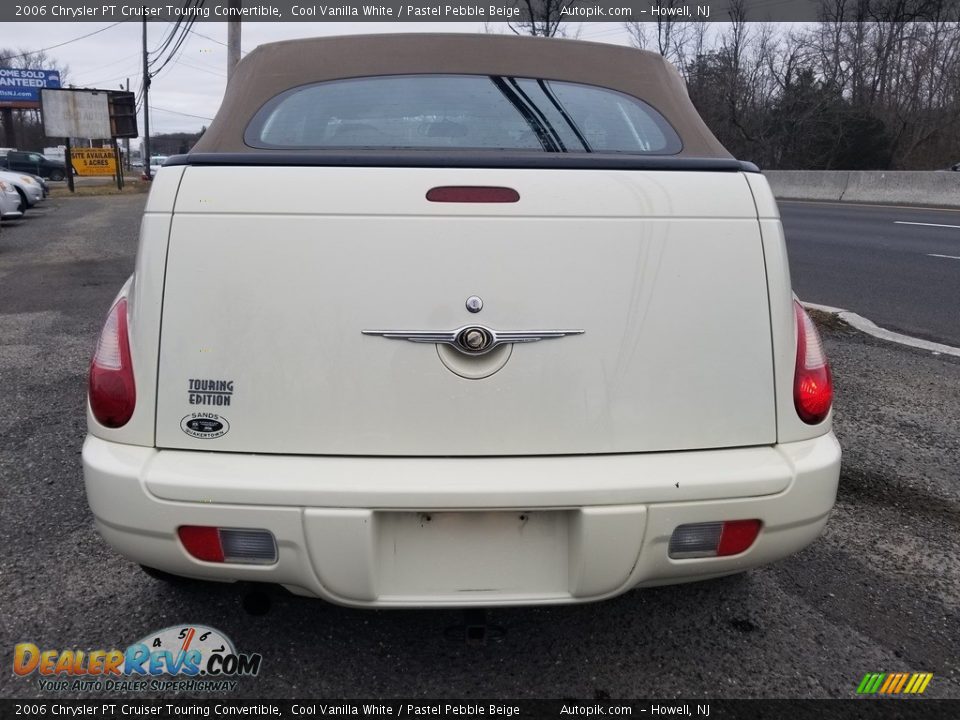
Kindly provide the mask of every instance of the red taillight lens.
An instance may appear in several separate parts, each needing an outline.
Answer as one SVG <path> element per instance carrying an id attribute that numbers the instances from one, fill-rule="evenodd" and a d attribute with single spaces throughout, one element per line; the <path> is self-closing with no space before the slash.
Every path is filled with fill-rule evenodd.
<path id="1" fill-rule="evenodd" d="M 816 424 L 824 420 L 829 413 L 832 402 L 832 378 L 829 366 L 819 334 L 814 324 L 800 304 L 795 301 L 795 307 L 797 330 L 797 350 L 794 385 L 794 395 L 795 407 L 799 417 L 808 424 Z"/>
<path id="2" fill-rule="evenodd" d="M 177 529 L 178 536 L 184 547 L 191 556 L 202 561 L 219 563 L 260 564 L 271 564 L 277 562 L 278 554 L 276 539 L 270 531 L 262 529 L 226 528 L 206 526 L 182 526 Z"/>
<path id="3" fill-rule="evenodd" d="M 717 546 L 717 556 L 724 556 L 735 555 L 745 551 L 752 545 L 760 530 L 761 526 L 760 520 L 752 519 L 750 520 L 726 521 L 723 525 L 719 542 Z"/>
<path id="4" fill-rule="evenodd" d="M 442 186 L 430 189 L 425 196 L 427 200 L 433 202 L 466 203 L 514 203 L 519 201 L 520 197 L 517 191 L 511 188 L 490 186 Z"/>
<path id="5" fill-rule="evenodd" d="M 180 526 L 177 531 L 179 538 L 190 555 L 200 560 L 220 563 L 224 562 L 224 554 L 218 527 L 196 526 Z"/>
<path id="6" fill-rule="evenodd" d="M 89 403 L 95 419 L 102 425 L 112 428 L 121 427 L 129 421 L 134 411 L 136 396 L 127 325 L 127 301 L 122 297 L 110 310 L 100 336 L 90 368 L 89 379 Z"/>

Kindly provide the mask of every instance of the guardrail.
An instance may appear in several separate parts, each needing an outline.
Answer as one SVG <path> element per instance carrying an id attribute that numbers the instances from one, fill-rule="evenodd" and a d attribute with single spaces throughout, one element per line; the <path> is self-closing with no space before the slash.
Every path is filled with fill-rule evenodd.
<path id="1" fill-rule="evenodd" d="M 771 170 L 763 173 L 772 187 L 775 197 L 782 199 L 888 204 L 918 205 L 936 207 L 960 208 L 960 171 L 817 171 Z"/>

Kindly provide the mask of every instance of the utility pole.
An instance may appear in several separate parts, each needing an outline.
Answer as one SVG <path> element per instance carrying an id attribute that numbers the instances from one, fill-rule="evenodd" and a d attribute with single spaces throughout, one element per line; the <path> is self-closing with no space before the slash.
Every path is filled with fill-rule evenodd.
<path id="1" fill-rule="evenodd" d="M 125 162 L 127 172 L 130 170 L 130 141 L 129 137 L 124 138 Z M 126 92 L 130 92 L 130 80 L 128 77 L 126 80 Z"/>
<path id="2" fill-rule="evenodd" d="M 2 108 L 2 115 L 5 132 L 5 144 L 9 147 L 17 148 L 17 143 L 16 132 L 14 127 L 13 112 L 12 108 Z"/>
<path id="3" fill-rule="evenodd" d="M 228 21 L 228 29 L 227 44 L 228 48 L 227 69 L 228 82 L 234 69 L 240 59 L 241 49 L 241 23 L 240 19 L 232 19 Z M 239 15 L 232 14 L 241 8 L 242 0 L 229 0 L 228 7 L 231 12 L 230 18 L 239 18 Z"/>
<path id="4" fill-rule="evenodd" d="M 149 96 L 150 76 L 148 62 L 147 33 L 147 24 L 145 8 L 142 32 L 143 51 L 143 100 L 144 122 L 143 163 L 145 176 L 148 180 L 152 180 L 152 175 L 150 165 L 150 158 L 149 103 Z"/>

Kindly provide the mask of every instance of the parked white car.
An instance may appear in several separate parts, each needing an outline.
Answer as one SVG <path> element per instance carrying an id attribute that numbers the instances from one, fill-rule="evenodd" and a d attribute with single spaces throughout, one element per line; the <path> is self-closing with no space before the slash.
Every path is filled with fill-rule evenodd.
<path id="1" fill-rule="evenodd" d="M 10 183 L 0 179 L 0 219 L 12 219 L 21 217 L 23 213 L 20 209 L 21 201 L 20 196 L 15 187 Z"/>
<path id="2" fill-rule="evenodd" d="M 155 174 L 165 163 L 168 160 L 169 156 L 163 155 L 156 155 L 152 156 L 150 164 L 151 173 Z"/>
<path id="3" fill-rule="evenodd" d="M 34 206 L 44 198 L 43 186 L 29 174 L 7 171 L 0 171 L 0 180 L 4 181 L 12 185 L 17 192 L 20 198 L 20 202 L 18 208 L 21 213 Z"/>
<path id="4" fill-rule="evenodd" d="M 136 269 L 110 310 L 91 365 L 87 440 L 82 450 L 87 494 L 100 533 L 119 552 L 148 568 L 195 578 L 279 583 L 292 591 L 352 606 L 478 606 L 583 602 L 607 598 L 633 588 L 719 577 L 784 558 L 817 539 L 835 502 L 841 454 L 831 426 L 831 376 L 816 329 L 793 296 L 778 208 L 764 176 L 723 149 L 693 109 L 678 73 L 658 55 L 616 46 L 564 40 L 457 34 L 333 37 L 260 46 L 240 63 L 217 117 L 193 151 L 159 173 L 146 205 Z"/>

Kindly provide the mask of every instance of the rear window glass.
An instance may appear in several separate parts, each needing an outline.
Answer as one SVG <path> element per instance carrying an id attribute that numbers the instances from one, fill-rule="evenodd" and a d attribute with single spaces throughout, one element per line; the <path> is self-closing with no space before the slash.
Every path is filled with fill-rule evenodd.
<path id="1" fill-rule="evenodd" d="M 256 114 L 245 132 L 245 142 L 252 147 L 286 149 L 444 149 L 521 150 L 580 153 L 591 152 L 671 155 L 683 148 L 677 133 L 654 108 L 640 100 L 610 89 L 566 82 L 498 76 L 413 75 L 360 78 L 319 83 L 291 89 L 272 99 Z"/>

